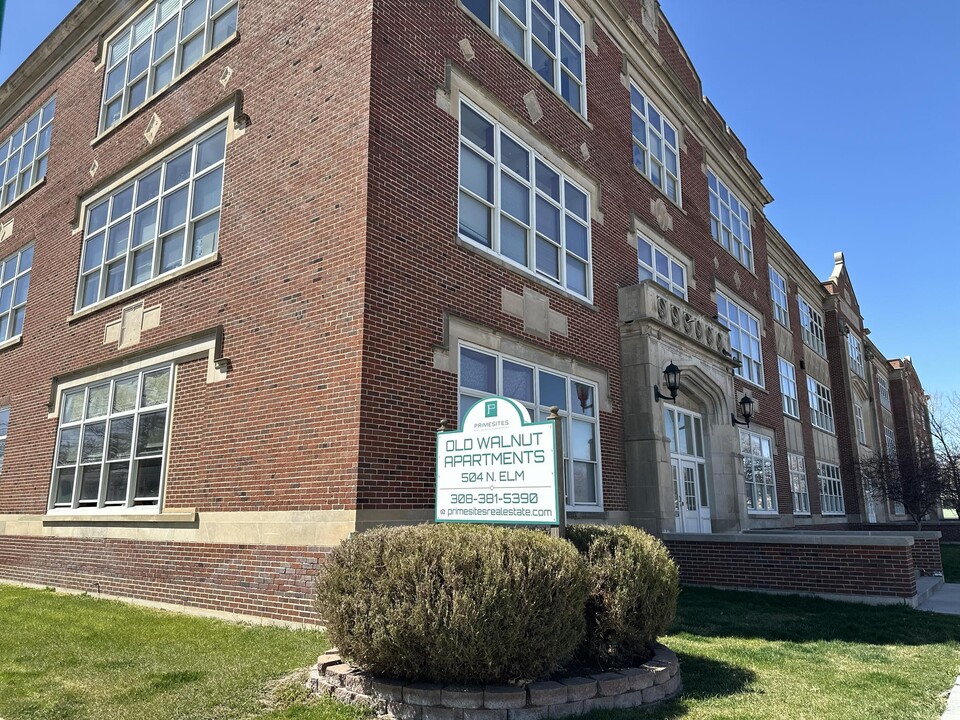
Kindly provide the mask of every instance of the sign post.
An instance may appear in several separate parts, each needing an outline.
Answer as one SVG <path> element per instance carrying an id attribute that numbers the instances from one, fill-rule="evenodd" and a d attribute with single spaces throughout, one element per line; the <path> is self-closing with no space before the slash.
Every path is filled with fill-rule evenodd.
<path id="1" fill-rule="evenodd" d="M 563 455 L 557 444 L 558 417 L 533 423 L 526 408 L 515 401 L 504 397 L 490 397 L 479 401 L 469 408 L 460 430 L 445 431 L 445 422 L 437 434 L 436 491 L 435 522 L 494 523 L 524 525 L 560 526 L 563 520 L 562 484 L 558 485 Z"/>

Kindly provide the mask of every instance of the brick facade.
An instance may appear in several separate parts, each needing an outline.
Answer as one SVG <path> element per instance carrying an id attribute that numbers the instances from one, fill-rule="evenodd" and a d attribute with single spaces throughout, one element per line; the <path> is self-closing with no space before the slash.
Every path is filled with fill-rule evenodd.
<path id="1" fill-rule="evenodd" d="M 863 511 L 847 452 L 851 422 L 837 353 L 844 350 L 833 315 L 826 322 L 829 364 L 806 369 L 795 292 L 826 308 L 831 296 L 762 214 L 771 199 L 743 145 L 704 95 L 699 78 L 665 17 L 639 1 L 571 0 L 570 11 L 582 20 L 587 116 L 577 113 L 470 10 L 477 2 L 435 2 L 426 14 L 394 0 L 243 3 L 236 34 L 118 124 L 98 135 L 109 40 L 138 9 L 128 0 L 84 1 L 0 89 L 0 140 L 55 94 L 56 108 L 46 179 L 0 213 L 0 260 L 26 246 L 35 250 L 22 337 L 0 347 L 0 407 L 11 411 L 0 485 L 0 578 L 86 589 L 99 581 L 101 592 L 300 620 L 311 618 L 308 584 L 317 558 L 348 533 L 375 525 L 431 520 L 434 495 L 433 449 L 438 421 L 459 417 L 461 342 L 596 386 L 598 503 L 569 508 L 572 521 L 633 522 L 656 532 L 676 530 L 671 469 L 679 461 L 667 446 L 663 410 L 651 393 L 666 363 L 676 359 L 683 373 L 676 407 L 703 420 L 705 480 L 698 510 L 714 531 L 858 522 Z M 217 249 L 212 255 L 79 311 L 76 307 L 88 202 L 215 123 L 223 122 L 227 135 Z M 471 102 L 590 194 L 590 299 L 491 253 L 459 232 L 460 100 Z M 163 459 L 162 496 L 154 507 L 54 508 L 51 484 L 65 392 L 162 361 L 176 368 Z M 677 203 L 634 167 L 631 151 L 631 82 L 678 131 L 680 191 Z M 757 401 L 751 427 L 772 441 L 775 512 L 749 508 L 738 434 L 729 417 L 744 394 Z M 714 172 L 749 209 L 753 260 L 746 266 L 712 238 L 707 171 Z M 717 292 L 726 293 L 759 320 L 763 387 L 730 375 L 737 362 L 718 316 Z M 685 269 L 685 301 L 637 280 L 640 237 L 661 246 Z M 833 387 L 837 433 L 833 437 L 811 428 L 806 372 Z M 820 459 L 842 466 L 846 515 L 822 518 L 816 467 Z M 769 260 L 788 273 L 791 326 L 778 328 L 770 305 Z M 784 421 L 779 385 L 777 353 L 796 364 L 800 420 Z M 787 451 L 805 457 L 811 514 L 793 516 Z M 652 298 L 641 316 L 623 304 L 631 292 Z M 155 321 L 127 334 L 129 318 L 150 311 Z"/>

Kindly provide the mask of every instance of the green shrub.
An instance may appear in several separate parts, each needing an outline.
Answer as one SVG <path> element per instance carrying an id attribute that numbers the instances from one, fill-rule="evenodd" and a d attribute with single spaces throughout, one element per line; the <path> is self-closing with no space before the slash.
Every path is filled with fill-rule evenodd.
<path id="1" fill-rule="evenodd" d="M 649 654 L 648 645 L 669 628 L 675 616 L 679 585 L 677 568 L 661 541 L 638 529 L 627 526 L 578 526 L 568 527 L 567 536 L 587 561 L 591 574 L 592 588 L 587 607 L 587 631 L 583 645 L 578 653 L 582 662 L 601 667 L 621 666 L 645 659 Z"/>
<path id="2" fill-rule="evenodd" d="M 318 578 L 317 608 L 333 642 L 350 662 L 380 676 L 440 682 L 477 683 L 536 679 L 550 674 L 573 655 L 583 639 L 589 582 L 585 564 L 571 545 L 541 532 L 485 526 L 450 524 L 378 529 L 358 534 L 343 542 L 327 559 Z"/>

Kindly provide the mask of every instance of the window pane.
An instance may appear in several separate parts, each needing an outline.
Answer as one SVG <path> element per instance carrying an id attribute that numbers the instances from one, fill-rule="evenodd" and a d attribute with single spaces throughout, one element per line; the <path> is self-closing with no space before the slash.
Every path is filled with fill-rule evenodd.
<path id="1" fill-rule="evenodd" d="M 563 410 L 567 410 L 566 389 L 566 382 L 565 378 L 542 371 L 539 374 L 539 405 L 547 408 L 556 406 Z"/>
<path id="2" fill-rule="evenodd" d="M 90 388 L 88 394 L 85 417 L 88 418 L 106 416 L 108 409 L 108 404 L 111 386 L 108 382 L 107 384 L 95 386 Z"/>
<path id="3" fill-rule="evenodd" d="M 80 495 L 79 499 L 81 503 L 94 503 L 98 500 L 99 494 L 99 485 L 100 481 L 101 465 L 97 464 L 92 466 L 83 466 L 81 469 L 81 482 Z"/>
<path id="4" fill-rule="evenodd" d="M 574 488 L 574 502 L 577 504 L 597 504 L 598 500 L 595 473 L 597 468 L 592 463 L 580 462 L 573 462 Z"/>
<path id="5" fill-rule="evenodd" d="M 461 147 L 461 175 L 460 182 L 462 186 L 483 199 L 492 202 L 494 195 L 493 185 L 494 179 L 494 165 L 467 147 Z"/>
<path id="6" fill-rule="evenodd" d="M 107 460 L 116 460 L 129 458 L 132 446 L 134 420 L 133 416 L 112 419 L 110 423 L 110 432 L 107 453 Z"/>
<path id="7" fill-rule="evenodd" d="M 220 45 L 235 33 L 237 29 L 237 7 L 235 6 L 215 20 L 214 25 L 211 47 L 217 47 Z"/>
<path id="8" fill-rule="evenodd" d="M 196 260 L 211 254 L 216 250 L 220 218 L 219 211 L 197 222 L 194 227 L 192 259 Z"/>
<path id="9" fill-rule="evenodd" d="M 533 368 L 517 364 L 504 360 L 503 365 L 503 395 L 516 400 L 529 403 L 534 403 L 534 391 Z"/>
<path id="10" fill-rule="evenodd" d="M 129 470 L 129 466 L 127 462 L 121 462 L 108 464 L 107 488 L 105 502 L 112 503 L 124 502 L 126 499 Z"/>
<path id="11" fill-rule="evenodd" d="M 58 469 L 55 475 L 55 504 L 69 504 L 72 500 L 74 481 L 76 469 L 73 467 Z"/>
<path id="12" fill-rule="evenodd" d="M 183 247 L 184 231 L 180 230 L 164 238 L 161 243 L 160 273 L 166 272 L 180 266 L 183 261 Z"/>
<path id="13" fill-rule="evenodd" d="M 536 268 L 540 273 L 544 274 L 553 279 L 559 280 L 559 264 L 558 255 L 559 249 L 554 245 L 543 239 L 538 236 L 536 244 Z"/>
<path id="14" fill-rule="evenodd" d="M 143 387 L 141 399 L 141 407 L 148 407 L 165 404 L 167 401 L 169 390 L 169 369 L 164 369 L 159 371 L 148 373 L 143 376 Z"/>
<path id="15" fill-rule="evenodd" d="M 226 133 L 225 131 L 221 131 L 198 144 L 196 164 L 196 172 L 201 172 L 224 158 Z"/>
<path id="16" fill-rule="evenodd" d="M 166 418 L 166 410 L 155 412 L 140 414 L 137 440 L 137 457 L 161 454 L 163 450 Z"/>
<path id="17" fill-rule="evenodd" d="M 72 465 L 76 463 L 79 454 L 80 428 L 76 427 L 74 428 L 65 428 L 61 430 L 57 460 L 57 465 Z"/>
<path id="18" fill-rule="evenodd" d="M 194 188 L 192 217 L 197 217 L 219 206 L 221 197 L 223 171 L 221 167 L 197 179 Z"/>
<path id="19" fill-rule="evenodd" d="M 496 358 L 467 348 L 462 348 L 460 355 L 460 386 L 496 395 Z"/>
<path id="20" fill-rule="evenodd" d="M 461 191 L 459 209 L 459 230 L 465 237 L 489 247 L 492 243 L 491 232 L 491 209 L 487 206 Z"/>
<path id="21" fill-rule="evenodd" d="M 492 124 L 466 105 L 461 104 L 461 135 L 492 156 L 494 152 L 494 128 Z"/>
<path id="22" fill-rule="evenodd" d="M 103 458 L 103 449 L 106 427 L 106 422 L 102 421 L 88 424 L 84 427 L 81 455 L 81 463 L 98 462 Z"/>
<path id="23" fill-rule="evenodd" d="M 188 150 L 175 158 L 167 162 L 165 167 L 164 190 L 167 190 L 175 186 L 188 179 L 190 175 L 192 152 Z"/>
<path id="24" fill-rule="evenodd" d="M 137 461 L 137 481 L 135 495 L 137 499 L 144 499 L 157 498 L 159 494 L 160 481 L 162 462 L 162 458 L 156 458 L 144 459 Z"/>
<path id="25" fill-rule="evenodd" d="M 595 427 L 593 423 L 576 420 L 572 420 L 572 441 L 570 450 L 570 454 L 574 459 L 595 461 L 597 459 L 595 435 L 594 430 Z"/>
<path id="26" fill-rule="evenodd" d="M 528 264 L 527 249 L 528 230 L 507 218 L 503 216 L 501 223 L 500 249 L 502 254 L 520 264 L 525 266 Z"/>

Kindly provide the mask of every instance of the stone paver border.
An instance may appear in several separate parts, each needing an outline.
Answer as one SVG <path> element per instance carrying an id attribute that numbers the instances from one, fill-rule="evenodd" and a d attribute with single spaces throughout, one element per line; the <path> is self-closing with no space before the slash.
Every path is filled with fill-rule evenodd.
<path id="1" fill-rule="evenodd" d="M 317 695 L 328 695 L 343 702 L 369 705 L 378 715 L 387 715 L 399 720 L 541 720 L 586 714 L 596 709 L 624 709 L 651 705 L 676 696 L 683 690 L 677 655 L 662 644 L 656 644 L 654 657 L 640 666 L 582 676 L 574 676 L 520 685 L 448 685 L 412 682 L 375 677 L 343 662 L 336 648 L 328 650 L 311 670 L 307 685 Z"/>

